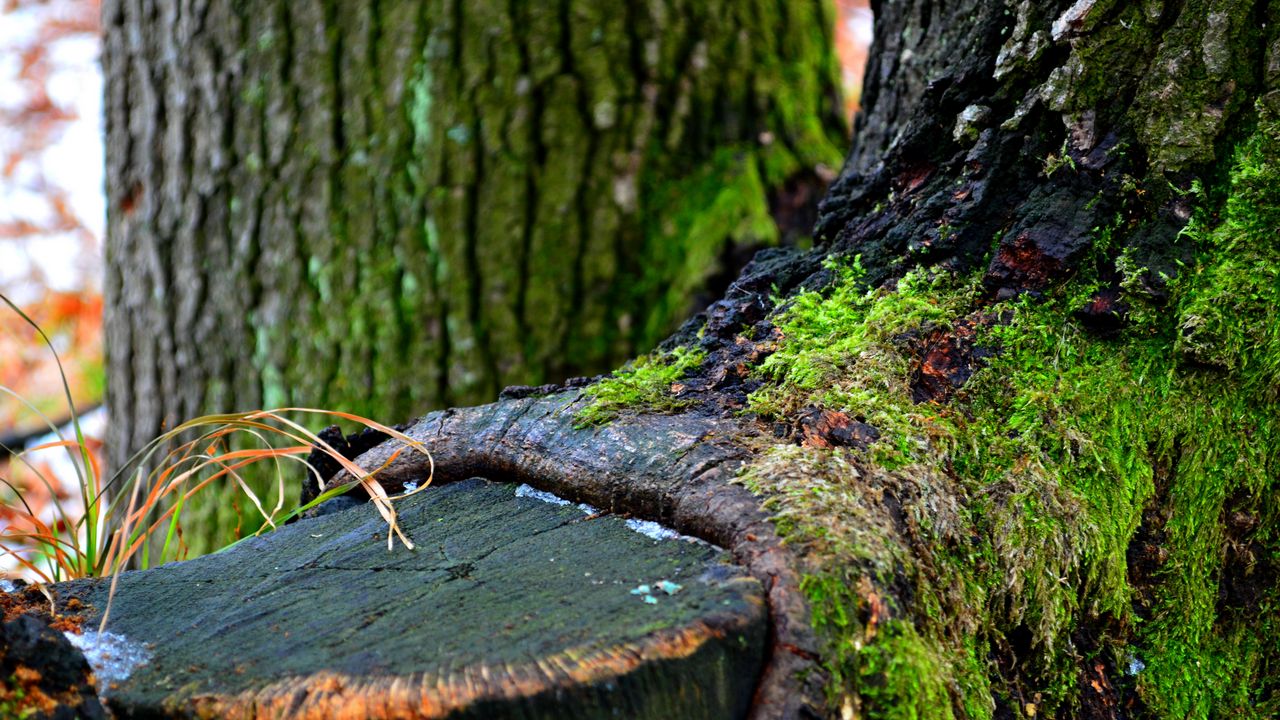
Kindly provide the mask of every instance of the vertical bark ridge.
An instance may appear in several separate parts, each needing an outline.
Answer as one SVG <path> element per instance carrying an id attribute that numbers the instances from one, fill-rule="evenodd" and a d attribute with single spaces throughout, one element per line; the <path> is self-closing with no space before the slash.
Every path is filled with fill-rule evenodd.
<path id="1" fill-rule="evenodd" d="M 573 205 L 577 225 L 576 250 L 573 257 L 571 288 L 567 306 L 568 312 L 562 344 L 571 359 L 580 352 L 573 341 L 580 337 L 583 330 L 587 256 L 591 249 L 591 239 L 588 196 L 593 190 L 590 180 L 595 161 L 598 139 L 592 130 L 591 113 L 587 106 L 590 102 L 583 78 L 579 73 L 575 55 L 574 27 L 576 18 L 572 17 L 571 0 L 559 0 L 559 42 L 561 57 L 561 73 L 567 78 L 578 122 L 585 135 L 578 182 L 574 188 Z"/>
<path id="2" fill-rule="evenodd" d="M 528 297 L 530 284 L 529 268 L 539 197 L 537 177 L 533 169 L 541 162 L 545 154 L 541 146 L 542 116 L 541 88 L 533 86 L 529 79 L 532 67 L 527 33 L 516 33 L 515 44 L 519 60 L 519 75 L 517 80 L 516 101 L 519 105 L 515 110 L 516 116 L 523 115 L 526 123 L 523 141 L 517 148 L 516 155 L 523 166 L 517 169 L 524 175 L 524 198 L 518 260 L 517 286 L 514 303 L 515 329 L 523 362 L 530 365 L 534 364 L 533 345 L 529 342 L 531 322 L 529 315 Z M 511 28 L 527 26 L 527 5 L 515 0 L 509 0 L 506 10 Z M 521 130 L 518 117 L 508 129 L 513 136 Z"/>

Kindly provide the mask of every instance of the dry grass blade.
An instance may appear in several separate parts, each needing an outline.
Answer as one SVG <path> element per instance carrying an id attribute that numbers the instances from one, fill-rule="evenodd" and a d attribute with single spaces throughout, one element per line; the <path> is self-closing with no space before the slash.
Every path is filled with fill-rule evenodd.
<path id="1" fill-rule="evenodd" d="M 285 412 L 292 412 L 330 416 L 358 422 L 381 432 L 422 453 L 431 462 L 432 472 L 419 489 L 427 487 L 433 478 L 434 460 L 423 444 L 394 429 L 371 420 L 347 413 L 298 407 L 256 413 L 253 418 L 268 417 L 289 427 L 301 434 L 339 463 L 343 469 L 362 484 L 368 492 L 377 510 L 388 524 L 388 549 L 393 548 L 393 534 L 409 549 L 413 549 L 414 545 L 401 529 L 390 497 L 375 479 L 377 470 L 369 472 L 339 453 L 317 436 L 281 414 Z"/>
<path id="2" fill-rule="evenodd" d="M 284 414 L 289 413 L 311 414 L 356 422 L 384 433 L 423 454 L 434 470 L 434 461 L 424 444 L 380 423 L 349 413 L 308 408 L 283 408 L 279 409 L 205 416 L 182 424 L 152 443 L 148 452 L 155 452 L 160 443 L 194 431 L 205 430 L 196 438 L 185 442 L 166 453 L 162 469 L 152 475 L 151 493 L 138 511 L 146 513 L 208 468 L 217 470 L 180 495 L 182 503 L 189 500 L 218 478 L 229 475 L 235 480 L 241 467 L 269 458 L 277 462 L 282 458 L 306 464 L 302 457 L 316 449 L 331 458 L 367 490 L 376 509 L 388 524 L 388 544 L 391 548 L 396 537 L 409 549 L 415 547 L 399 525 L 392 502 L 427 488 L 434 473 L 415 491 L 394 497 L 389 496 L 376 480 L 376 475 L 406 448 L 399 448 L 386 463 L 369 472 L 343 455 L 317 435 Z M 212 443 L 224 443 L 233 433 L 248 433 L 267 446 L 266 436 L 274 436 L 296 444 L 290 446 L 218 451 Z M 298 512 L 276 519 L 280 505 L 268 513 L 253 493 L 248 494 L 268 524 L 272 526 Z M 175 504 L 165 511 L 147 529 L 146 534 L 150 534 L 171 517 Z M 333 496 L 327 493 L 338 488 L 321 487 L 325 494 L 318 501 Z M 135 552 L 142 538 L 138 538 L 126 551 Z M 193 449 L 207 444 L 206 453 L 195 453 Z"/>
<path id="3" fill-rule="evenodd" d="M 38 567 L 23 557 L 20 550 L 16 547 L 11 547 L 0 541 L 0 550 L 14 559 L 22 567 L 37 577 L 38 577 L 40 582 L 51 583 L 55 580 Z M 36 540 L 41 540 L 41 537 L 35 537 Z"/>
<path id="4" fill-rule="evenodd" d="M 376 510 L 388 525 L 388 548 L 392 548 L 397 538 L 407 549 L 415 546 L 399 523 L 394 502 L 427 489 L 433 477 L 434 460 L 424 444 L 386 426 L 352 414 L 305 408 L 287 408 L 202 417 L 186 422 L 157 439 L 131 463 L 135 471 L 159 455 L 155 469 L 145 476 L 137 473 L 114 494 L 119 498 L 128 487 L 130 503 L 122 509 L 101 489 L 123 484 L 119 472 L 107 483 L 98 482 L 102 471 L 95 457 L 89 454 L 87 486 L 97 490 L 84 499 L 86 508 L 95 508 L 108 528 L 99 533 L 105 544 L 90 556 L 79 544 L 86 518 L 59 524 L 76 528 L 64 538 L 32 513 L 23 514 L 33 531 L 6 533 L 5 553 L 17 558 L 23 569 L 49 582 L 72 577 L 116 575 L 145 545 L 154 534 L 169 524 L 169 537 L 155 560 L 177 559 L 169 552 L 171 537 L 182 533 L 177 513 L 217 481 L 228 478 L 250 502 L 262 519 L 263 530 L 273 528 L 305 507 L 283 515 L 284 484 L 281 460 L 302 464 L 307 472 L 315 472 L 303 457 L 315 449 L 333 459 L 353 480 L 341 486 L 325 486 L 321 477 L 322 495 L 308 507 L 333 496 L 358 483 L 366 489 Z M 405 444 L 377 468 L 364 469 L 285 413 L 313 414 L 361 423 Z M 391 497 L 377 481 L 377 474 L 408 449 L 424 454 L 433 472 L 414 490 Z M 276 463 L 277 496 L 272 507 L 254 492 L 241 474 L 247 466 L 268 460 Z M 50 559 L 54 571 L 43 571 L 21 556 L 13 545 L 38 545 Z M 77 443 L 73 439 L 43 443 L 38 449 L 66 448 L 74 453 Z M 261 447 L 230 449 L 236 435 L 254 439 Z M 162 446 L 194 432 L 199 434 L 164 451 Z M 271 440 L 283 440 L 286 445 L 271 447 Z"/>
<path id="5" fill-rule="evenodd" d="M 23 483 L 0 479 L 17 497 L 22 507 L 4 507 L 0 552 L 11 557 L 26 572 L 46 583 L 79 577 L 113 575 L 113 587 L 120 571 L 131 564 L 142 567 L 184 556 L 182 511 L 215 482 L 227 478 L 249 501 L 261 518 L 260 533 L 358 484 L 366 490 L 374 506 L 388 526 L 387 547 L 393 548 L 396 537 L 409 550 L 415 546 L 400 525 L 393 502 L 426 489 L 434 479 L 434 460 L 423 443 L 381 423 L 346 412 L 300 407 L 209 415 L 185 422 L 151 441 L 105 483 L 99 461 L 86 442 L 64 376 L 63 383 L 75 438 L 63 437 L 57 426 L 17 393 L 0 385 L 0 393 L 15 399 L 45 422 L 56 440 L 11 453 L 16 463 L 39 479 L 54 509 L 55 522 L 47 523 L 26 499 Z M 378 468 L 364 469 L 291 417 L 290 413 L 355 423 L 382 433 L 402 444 Z M 30 453 L 64 448 L 71 457 L 83 504 L 83 513 L 75 517 L 59 502 L 57 487 L 25 456 Z M 376 478 L 408 448 L 425 456 L 431 469 L 427 479 L 414 490 L 391 497 Z M 317 479 L 321 494 L 305 506 L 283 514 L 286 492 L 282 459 L 301 464 Z M 275 463 L 275 502 L 272 506 L 254 489 L 243 474 L 248 466 L 268 460 Z M 332 459 L 352 481 L 339 484 L 320 477 L 304 457 L 315 450 Z M 57 353 L 41 329 L 2 294 L 0 300 L 32 327 L 56 359 Z M 164 542 L 153 559 L 149 539 L 167 525 Z M 37 567 L 39 561 L 29 554 L 48 560 L 48 570 Z M 225 498 L 211 496 L 208 501 L 221 504 Z M 123 507 L 119 500 L 127 495 L 130 500 Z M 242 448 L 246 441 L 258 446 Z"/>
<path id="6" fill-rule="evenodd" d="M 105 631 L 112 603 L 117 587 L 120 573 L 123 568 L 123 561 L 114 568 L 108 594 L 108 599 L 103 611 L 99 627 L 99 634 Z M 139 471 L 139 482 L 135 482 L 132 489 L 127 515 L 131 515 L 136 508 L 138 492 L 141 486 L 141 471 Z M 113 538 L 113 546 L 129 536 L 129 523 L 126 518 L 126 523 Z"/>
<path id="7" fill-rule="evenodd" d="M 71 532 L 71 527 L 66 521 L 68 512 L 59 499 L 57 490 L 45 475 L 33 464 L 29 462 L 24 451 L 11 456 L 42 484 L 56 519 L 51 526 L 42 519 L 40 511 L 32 507 L 27 500 L 27 494 L 21 485 L 0 476 L 0 483 L 9 489 L 21 504 L 21 508 L 5 506 L 5 525 L 0 535 L 18 547 L 23 547 L 43 552 L 50 563 L 50 573 L 39 573 L 55 581 L 64 577 L 77 577 L 85 555 L 81 549 L 77 532 Z M 28 569 L 32 566 L 23 560 L 16 552 L 10 552 L 6 548 L 5 553 L 15 558 L 21 566 Z"/>

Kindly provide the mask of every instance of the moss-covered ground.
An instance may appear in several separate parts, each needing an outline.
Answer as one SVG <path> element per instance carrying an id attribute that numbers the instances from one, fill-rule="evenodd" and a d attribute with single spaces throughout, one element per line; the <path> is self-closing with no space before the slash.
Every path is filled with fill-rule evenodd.
<path id="1" fill-rule="evenodd" d="M 1161 718 L 1273 717 L 1280 713 L 1280 391 L 1280 127 L 1266 121 L 1238 146 L 1230 175 L 1200 197 L 1202 210 L 1178 242 L 1190 243 L 1195 263 L 1172 282 L 1173 299 L 1160 305 L 1135 305 L 1123 330 L 1101 336 L 1078 325 L 1074 312 L 1098 285 L 1087 273 L 1041 297 L 983 304 L 978 280 L 913 270 L 891 288 L 867 289 L 855 261 L 834 264 L 838 279 L 831 288 L 794 297 L 775 318 L 782 344 L 757 370 L 765 385 L 750 397 L 752 411 L 781 420 L 808 406 L 841 411 L 878 427 L 881 439 L 865 451 L 769 446 L 742 479 L 766 498 L 782 532 L 809 563 L 804 584 L 822 638 L 833 706 L 861 717 L 909 718 L 992 717 L 1000 707 L 1023 716 L 1076 716 L 1111 702 Z M 910 378 L 921 338 L 942 336 L 961 323 L 974 328 L 974 343 L 993 352 L 951 399 L 913 403 Z M 1099 232 L 1099 252 L 1107 252 L 1107 229 Z"/>

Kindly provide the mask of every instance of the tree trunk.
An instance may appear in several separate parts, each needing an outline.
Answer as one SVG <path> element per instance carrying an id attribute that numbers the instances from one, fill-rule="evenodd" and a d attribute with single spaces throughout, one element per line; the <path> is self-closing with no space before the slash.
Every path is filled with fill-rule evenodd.
<path id="1" fill-rule="evenodd" d="M 732 278 L 743 250 L 808 235 L 821 189 L 834 174 L 844 144 L 826 2 L 606 2 L 566 0 L 557 3 L 496 1 L 173 3 L 115 0 L 104 3 L 109 185 L 107 324 L 112 460 L 115 467 L 164 428 L 203 413 L 305 404 L 394 419 L 435 407 L 488 399 L 506 384 L 546 382 L 603 371 L 656 343 L 690 312 L 696 299 Z"/>
<path id="2" fill-rule="evenodd" d="M 1280 253 L 1280 5 L 1250 0 L 986 2 L 878 2 L 876 35 L 856 144 L 824 204 L 815 251 L 761 253 L 720 299 L 665 342 L 659 353 L 592 385 L 536 397 L 514 388 L 492 406 L 428 414 L 407 432 L 433 446 L 441 481 L 477 473 L 514 478 L 607 508 L 656 519 L 727 546 L 767 586 L 774 618 L 772 658 L 757 696 L 756 717 L 1274 717 L 1280 710 Z M 382 478 L 390 486 L 425 469 L 404 452 Z M 362 456 L 366 468 L 380 465 L 394 448 L 385 445 Z"/>

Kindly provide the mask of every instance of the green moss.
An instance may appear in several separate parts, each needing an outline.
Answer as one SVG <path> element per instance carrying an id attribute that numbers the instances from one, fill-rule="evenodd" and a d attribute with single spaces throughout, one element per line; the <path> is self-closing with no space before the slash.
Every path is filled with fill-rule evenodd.
<path id="1" fill-rule="evenodd" d="M 951 717 L 946 668 L 934 654 L 930 644 L 922 641 L 911 624 L 895 621 L 878 632 L 877 641 L 869 644 L 859 656 L 860 679 L 865 695 L 873 706 L 885 709 L 883 717 L 907 720 L 930 716 Z"/>
<path id="2" fill-rule="evenodd" d="M 769 383 L 749 397 L 749 409 L 765 417 L 785 417 L 808 405 L 837 409 L 861 418 L 898 439 L 875 446 L 878 462 L 894 466 L 920 459 L 919 448 L 911 445 L 909 429 L 922 420 L 910 402 L 908 379 L 910 361 L 901 347 L 902 339 L 948 329 L 970 303 L 977 289 L 976 282 L 958 282 L 947 274 L 912 273 L 901 279 L 894 290 L 866 288 L 861 279 L 863 272 L 855 257 L 851 265 L 829 264 L 840 279 L 829 293 L 805 292 L 792 299 L 776 322 L 784 340 L 778 349 L 760 365 L 759 373 Z"/>
<path id="3" fill-rule="evenodd" d="M 1045 177 L 1052 177 L 1054 173 L 1064 169 L 1068 169 L 1073 173 L 1077 171 L 1075 162 L 1070 155 L 1068 149 L 1068 141 L 1064 139 L 1061 149 L 1056 153 L 1051 154 L 1044 159 L 1043 164 L 1044 168 L 1043 170 Z"/>
<path id="4" fill-rule="evenodd" d="M 587 388 L 582 392 L 588 403 L 576 414 L 576 422 L 579 427 L 602 424 L 611 421 L 624 409 L 669 412 L 686 406 L 688 401 L 679 397 L 679 392 L 671 387 L 689 370 L 700 364 L 705 354 L 698 350 L 689 350 L 682 346 L 669 353 L 655 354 L 640 357 L 612 376 Z"/>
<path id="5" fill-rule="evenodd" d="M 1203 211 L 1189 233 L 1198 250 L 1196 271 L 1174 282 L 1175 302 L 1111 338 L 1099 338 L 1074 324 L 1083 278 L 1034 301 L 1025 298 L 978 309 L 973 282 L 915 271 L 889 289 L 867 290 L 855 265 L 838 270 L 833 288 L 798 296 L 774 319 L 783 336 L 779 349 L 758 371 L 765 385 L 750 397 L 751 408 L 766 417 L 787 418 L 809 404 L 864 418 L 882 433 L 866 452 L 779 446 L 764 451 L 742 480 L 764 496 L 781 532 L 810 562 L 803 586 L 823 640 L 833 707 L 853 707 L 863 717 L 989 717 L 997 704 L 1043 716 L 1078 713 L 1087 686 L 1079 670 L 1101 662 L 1114 686 L 1136 693 L 1153 718 L 1268 717 L 1280 711 L 1280 590 L 1273 579 L 1280 563 L 1280 402 L 1277 396 L 1277 245 L 1280 132 L 1265 121 L 1238 149 L 1234 170 L 1217 195 L 1226 198 L 1221 214 Z M 946 403 L 913 404 L 908 384 L 919 337 L 953 328 L 962 317 L 975 324 L 978 344 L 999 351 Z"/>
<path id="6" fill-rule="evenodd" d="M 1219 366 L 1242 376 L 1251 387 L 1273 393 L 1280 391 L 1280 244 L 1275 241 L 1280 218 L 1280 127 L 1272 121 L 1239 148 L 1222 219 L 1215 225 L 1207 218 L 1198 218 L 1187 231 L 1201 251 L 1191 272 L 1187 274 L 1179 312 L 1181 326 L 1180 349 L 1198 362 Z"/>

